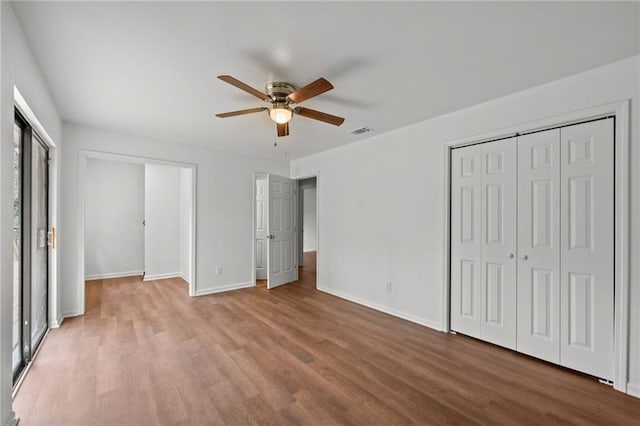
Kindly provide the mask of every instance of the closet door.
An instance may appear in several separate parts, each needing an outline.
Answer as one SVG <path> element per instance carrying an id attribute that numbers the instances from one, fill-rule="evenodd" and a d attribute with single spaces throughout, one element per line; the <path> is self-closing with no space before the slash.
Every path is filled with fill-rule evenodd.
<path id="1" fill-rule="evenodd" d="M 481 339 L 512 349 L 516 348 L 516 218 L 517 143 L 514 137 L 509 139 L 482 144 L 482 217 L 481 236 L 482 240 L 481 287 Z"/>
<path id="2" fill-rule="evenodd" d="M 561 258 L 562 262 L 561 291 L 561 365 L 611 381 L 613 375 L 614 285 L 614 186 L 613 119 L 607 119 L 561 128 L 562 167 L 561 172 Z"/>
<path id="3" fill-rule="evenodd" d="M 480 317 L 481 283 L 481 200 L 481 155 L 482 149 L 481 145 L 453 149 L 451 168 L 451 323 L 451 329 L 477 338 L 481 337 Z"/>
<path id="4" fill-rule="evenodd" d="M 517 303 L 517 351 L 555 363 L 560 363 L 560 128 L 518 137 L 518 280 Z"/>

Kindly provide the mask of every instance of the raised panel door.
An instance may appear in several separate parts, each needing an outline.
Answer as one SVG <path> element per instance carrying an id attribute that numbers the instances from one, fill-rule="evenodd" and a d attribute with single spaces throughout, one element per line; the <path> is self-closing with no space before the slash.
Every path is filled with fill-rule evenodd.
<path id="1" fill-rule="evenodd" d="M 481 146 L 470 146 L 453 150 L 451 160 L 451 319 L 451 329 L 474 337 L 481 338 L 480 322 L 481 308 L 480 300 L 481 296 L 481 176 L 482 170 L 481 163 Z"/>
<path id="2" fill-rule="evenodd" d="M 517 351 L 556 363 L 560 363 L 560 165 L 560 129 L 555 129 L 518 137 L 518 284 L 517 307 Z"/>
<path id="3" fill-rule="evenodd" d="M 561 172 L 561 308 L 561 365 L 609 380 L 613 377 L 614 288 L 614 182 L 613 119 L 606 119 L 561 128 L 562 167 Z"/>

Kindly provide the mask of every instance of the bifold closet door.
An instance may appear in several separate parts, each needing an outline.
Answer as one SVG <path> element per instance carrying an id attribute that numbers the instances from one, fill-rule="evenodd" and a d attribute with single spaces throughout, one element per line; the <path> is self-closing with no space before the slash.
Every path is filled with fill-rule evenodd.
<path id="1" fill-rule="evenodd" d="M 511 349 L 516 349 L 516 264 L 516 222 L 517 210 L 516 193 L 517 171 L 517 146 L 515 137 L 503 140 L 482 144 L 482 220 L 481 315 L 481 329 L 482 339 Z"/>
<path id="2" fill-rule="evenodd" d="M 452 154 L 451 243 L 451 322 L 453 330 L 503 346 L 514 349 L 516 345 L 516 261 L 515 257 L 516 241 L 516 141 L 511 139 L 455 149 Z"/>
<path id="3" fill-rule="evenodd" d="M 481 237 L 481 178 L 482 170 L 481 163 L 482 145 L 474 145 L 453 150 L 451 160 L 451 304 L 450 313 L 452 330 L 475 337 L 481 338 L 481 293 L 481 250 L 482 246 Z"/>
<path id="4" fill-rule="evenodd" d="M 609 380 L 613 378 L 614 286 L 614 168 L 613 119 L 606 119 L 561 128 L 562 165 L 561 170 L 561 251 L 560 256 L 562 264 L 561 289 L 561 365 Z"/>
<path id="5" fill-rule="evenodd" d="M 517 305 L 517 351 L 555 363 L 560 363 L 560 166 L 560 128 L 518 137 L 518 264 Z"/>

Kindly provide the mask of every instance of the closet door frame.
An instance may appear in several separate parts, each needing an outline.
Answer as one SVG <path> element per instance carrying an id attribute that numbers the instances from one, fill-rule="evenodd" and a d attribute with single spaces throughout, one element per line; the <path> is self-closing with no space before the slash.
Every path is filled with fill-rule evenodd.
<path id="1" fill-rule="evenodd" d="M 451 159 L 452 149 L 475 144 L 516 137 L 522 134 L 551 129 L 607 117 L 615 117 L 614 132 L 614 228 L 614 328 L 614 365 L 613 386 L 616 390 L 628 393 L 629 307 L 629 283 L 630 259 L 629 255 L 630 229 L 629 201 L 630 197 L 630 159 L 629 154 L 630 98 L 622 101 L 606 104 L 563 114 L 455 140 L 445 142 L 444 159 L 444 172 L 443 251 L 443 278 L 441 331 L 450 332 L 451 249 L 450 245 L 451 231 Z"/>

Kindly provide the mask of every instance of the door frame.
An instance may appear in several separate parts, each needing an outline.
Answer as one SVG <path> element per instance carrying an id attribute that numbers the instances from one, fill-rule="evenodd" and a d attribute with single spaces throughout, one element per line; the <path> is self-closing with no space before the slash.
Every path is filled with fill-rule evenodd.
<path id="1" fill-rule="evenodd" d="M 316 289 L 318 288 L 319 278 L 319 269 L 318 267 L 320 255 L 320 233 L 319 229 L 320 225 L 319 192 L 320 185 L 319 170 L 311 173 L 288 178 L 296 181 L 296 195 L 294 198 L 294 221 L 296 228 L 296 242 L 301 227 L 298 221 L 298 194 L 297 181 L 304 179 L 316 177 L 316 213 L 317 239 L 316 262 Z M 268 176 L 271 173 L 255 171 L 252 175 L 253 182 L 252 199 L 251 232 L 252 262 L 252 281 L 254 288 L 256 284 L 256 259 L 255 236 L 256 232 L 255 228 L 256 216 L 257 212 L 256 205 L 256 187 L 255 183 L 256 179 L 259 175 L 264 175 Z M 297 250 L 294 257 L 295 265 L 295 273 L 296 282 L 299 278 L 298 271 L 298 259 Z"/>
<path id="2" fill-rule="evenodd" d="M 290 178 L 296 181 L 316 177 L 316 242 L 317 246 L 316 251 L 316 289 L 320 288 L 320 269 L 318 266 L 320 263 L 321 250 L 320 249 L 321 246 L 320 229 L 320 172 L 321 171 L 318 170 L 305 174 L 293 176 Z M 302 224 L 298 224 L 297 232 L 302 232 Z M 296 252 L 296 262 L 298 260 Z M 296 205 L 297 210 L 300 207 Z M 298 238 L 297 234 L 295 238 Z M 297 204 L 297 197 L 296 198 L 296 202 Z"/>
<path id="3" fill-rule="evenodd" d="M 49 153 L 48 180 L 48 225 L 49 229 L 58 228 L 57 222 L 58 214 L 58 178 L 60 170 L 59 165 L 60 152 L 56 144 L 39 120 L 18 89 L 14 85 L 14 107 L 21 113 L 24 118 L 38 135 L 40 139 L 48 148 Z M 59 302 L 58 263 L 57 250 L 55 246 L 49 246 L 48 253 L 48 308 L 47 319 L 49 328 L 58 328 L 61 324 L 63 320 L 61 306 Z M 35 355 L 36 354 L 32 354 L 32 359 Z"/>
<path id="4" fill-rule="evenodd" d="M 79 275 L 81 279 L 81 284 L 78 292 L 80 312 L 71 316 L 82 315 L 86 313 L 85 304 L 85 234 L 86 212 L 86 186 L 87 162 L 88 158 L 140 164 L 145 165 L 146 164 L 163 165 L 190 169 L 192 174 L 192 185 L 191 244 L 190 276 L 189 285 L 189 296 L 196 296 L 196 267 L 197 247 L 196 240 L 197 236 L 196 231 L 197 226 L 196 219 L 197 214 L 196 210 L 197 204 L 197 164 L 165 160 L 156 158 L 89 150 L 80 150 L 79 155 L 79 207 L 80 225 L 79 240 L 80 244 L 79 267 Z"/>
<path id="5" fill-rule="evenodd" d="M 630 259 L 629 255 L 630 233 L 630 158 L 629 154 L 630 138 L 630 98 L 584 109 L 463 138 L 445 142 L 443 175 L 444 189 L 443 236 L 443 270 L 441 331 L 450 332 L 450 273 L 451 253 L 450 249 L 451 179 L 451 155 L 454 148 L 517 136 L 521 133 L 527 133 L 580 123 L 586 121 L 610 116 L 615 117 L 614 138 L 614 222 L 614 311 L 614 377 L 613 388 L 628 394 L 629 307 L 629 285 Z"/>

